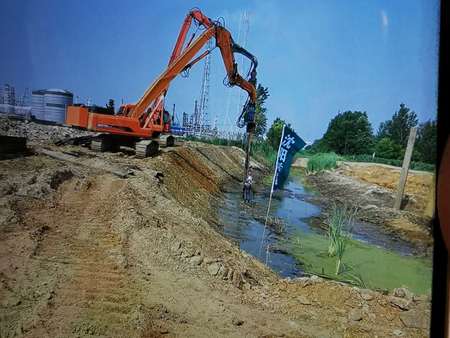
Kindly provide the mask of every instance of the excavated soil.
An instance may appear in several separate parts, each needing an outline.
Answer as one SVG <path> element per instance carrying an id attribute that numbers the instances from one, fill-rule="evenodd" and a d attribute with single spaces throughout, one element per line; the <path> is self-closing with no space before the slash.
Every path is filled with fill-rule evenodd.
<path id="1" fill-rule="evenodd" d="M 111 154 L 96 154 L 87 149 L 73 146 L 58 147 L 45 145 L 47 149 L 73 157 L 75 161 L 61 161 L 42 154 L 36 145 L 36 155 L 0 161 L 0 337 L 387 337 L 391 336 L 428 337 L 430 299 L 426 296 L 414 296 L 402 289 L 388 295 L 318 278 L 281 279 L 261 263 L 243 252 L 215 229 L 214 200 L 221 197 L 223 183 L 242 178 L 243 153 L 240 149 L 190 143 L 162 152 L 158 157 L 141 160 L 123 152 Z"/>
<path id="2" fill-rule="evenodd" d="M 410 170 L 407 179 L 405 190 L 405 196 L 407 200 L 405 204 L 405 209 L 421 214 L 432 216 L 430 212 L 430 206 L 434 206 L 434 174 L 430 172 Z M 345 175 L 354 177 L 364 182 L 372 183 L 394 192 L 396 192 L 400 176 L 401 168 L 382 164 L 364 163 L 356 163 L 346 162 L 342 165 L 342 169 Z"/>

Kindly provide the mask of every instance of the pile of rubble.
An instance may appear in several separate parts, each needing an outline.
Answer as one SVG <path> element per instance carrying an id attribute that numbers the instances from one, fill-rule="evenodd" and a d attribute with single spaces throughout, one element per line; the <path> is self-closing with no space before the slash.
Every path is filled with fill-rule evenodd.
<path id="1" fill-rule="evenodd" d="M 26 137 L 28 141 L 40 143 L 53 143 L 64 140 L 82 136 L 92 136 L 97 134 L 95 133 L 58 125 L 42 124 L 31 121 L 23 120 L 19 120 L 2 117 L 0 119 L 0 135 L 22 137 Z"/>

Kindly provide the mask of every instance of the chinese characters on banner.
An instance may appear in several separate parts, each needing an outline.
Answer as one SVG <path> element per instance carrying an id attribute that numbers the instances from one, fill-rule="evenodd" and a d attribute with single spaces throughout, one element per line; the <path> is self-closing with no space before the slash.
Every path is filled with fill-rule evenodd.
<path id="1" fill-rule="evenodd" d="M 290 169 L 295 153 L 303 148 L 306 144 L 295 132 L 288 127 L 284 125 L 282 135 L 282 137 L 277 157 L 275 173 L 274 179 L 273 190 L 281 188 L 285 182 L 289 174 Z"/>

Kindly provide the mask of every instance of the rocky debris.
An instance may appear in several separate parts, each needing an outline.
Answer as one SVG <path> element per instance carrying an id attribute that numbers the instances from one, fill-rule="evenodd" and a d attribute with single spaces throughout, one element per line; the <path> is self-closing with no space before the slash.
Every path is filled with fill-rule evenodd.
<path id="1" fill-rule="evenodd" d="M 24 174 L 21 176 L 14 177 L 12 176 L 7 180 L 0 181 L 0 197 L 13 195 L 30 197 L 38 199 L 45 198 L 55 191 L 65 181 L 74 177 L 75 173 L 69 169 L 45 169 L 36 174 L 35 173 L 28 175 Z"/>
<path id="2" fill-rule="evenodd" d="M 415 310 L 411 310 L 409 311 L 403 312 L 400 314 L 400 318 L 405 327 L 412 328 L 423 329 L 427 329 L 429 324 L 428 323 L 429 313 L 425 313 L 421 311 Z"/>
<path id="3" fill-rule="evenodd" d="M 399 337 L 404 336 L 404 335 L 403 331 L 402 331 L 398 329 L 395 330 L 391 333 L 395 336 Z"/>
<path id="4" fill-rule="evenodd" d="M 65 169 L 57 171 L 51 176 L 49 184 L 51 189 L 55 190 L 65 181 L 71 179 L 74 175 L 72 171 L 68 169 Z"/>
<path id="5" fill-rule="evenodd" d="M 371 204 L 367 204 L 369 205 L 365 205 L 360 208 L 363 210 L 377 209 L 378 207 L 378 206 Z"/>
<path id="6" fill-rule="evenodd" d="M 221 264 L 217 262 L 208 265 L 207 269 L 210 275 L 215 276 L 219 273 L 219 271 L 221 268 Z"/>
<path id="7" fill-rule="evenodd" d="M 393 296 L 390 296 L 389 295 L 388 300 L 390 304 L 399 308 L 402 310 L 409 310 L 411 302 L 412 301 L 402 298 Z"/>
<path id="8" fill-rule="evenodd" d="M 220 267 L 217 275 L 222 278 L 225 278 L 226 277 L 228 273 L 228 269 L 225 265 L 221 265 Z"/>
<path id="9" fill-rule="evenodd" d="M 396 297 L 407 299 L 409 301 L 410 301 L 414 298 L 414 294 L 409 290 L 407 288 L 401 287 L 403 288 L 397 288 L 393 290 L 392 295 Z"/>
<path id="10" fill-rule="evenodd" d="M 302 295 L 301 295 L 297 297 L 297 301 L 298 300 L 300 304 L 305 305 L 311 305 L 311 301 L 306 297 Z"/>
<path id="11" fill-rule="evenodd" d="M 212 263 L 219 262 L 220 260 L 216 258 L 214 258 L 208 257 L 204 259 L 204 263 L 208 265 Z"/>
<path id="12" fill-rule="evenodd" d="M 96 133 L 58 125 L 46 124 L 36 123 L 38 122 L 16 120 L 2 117 L 0 117 L 0 135 L 20 137 L 25 137 L 32 142 L 43 143 L 54 143 L 69 139 L 75 138 L 81 136 L 85 136 L 96 135 Z"/>
<path id="13" fill-rule="evenodd" d="M 241 273 L 235 270 L 234 272 L 233 270 L 232 281 L 233 285 L 238 288 L 242 288 L 243 281 L 242 278 Z"/>
<path id="14" fill-rule="evenodd" d="M 171 248 L 173 252 L 177 255 L 181 255 L 182 253 L 182 243 L 183 242 L 179 241 L 173 244 Z"/>
<path id="15" fill-rule="evenodd" d="M 203 262 L 203 256 L 199 255 L 191 257 L 189 261 L 191 265 L 197 266 L 202 264 L 201 263 Z"/>
<path id="16" fill-rule="evenodd" d="M 374 298 L 374 292 L 370 290 L 366 289 L 361 289 L 360 292 L 361 298 L 367 301 L 373 300 Z"/>
<path id="17" fill-rule="evenodd" d="M 353 309 L 349 312 L 348 318 L 352 321 L 358 321 L 362 320 L 363 316 L 363 314 L 361 310 L 357 309 Z"/>
<path id="18" fill-rule="evenodd" d="M 236 326 L 240 326 L 244 324 L 244 321 L 238 318 L 233 318 L 232 320 L 232 324 Z"/>
<path id="19" fill-rule="evenodd" d="M 428 295 L 414 295 L 413 297 L 413 301 L 416 302 L 429 302 L 431 301 L 431 297 Z"/>

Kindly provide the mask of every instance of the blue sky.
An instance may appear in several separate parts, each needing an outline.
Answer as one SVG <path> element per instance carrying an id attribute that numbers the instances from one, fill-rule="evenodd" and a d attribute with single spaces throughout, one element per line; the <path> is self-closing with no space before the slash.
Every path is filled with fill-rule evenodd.
<path id="1" fill-rule="evenodd" d="M 0 25 L 2 33 L 2 58 L 0 64 L 0 82 L 13 84 L 20 95 L 26 86 L 31 89 L 52 88 L 69 89 L 84 100 L 90 97 L 95 104 L 105 104 L 110 97 L 117 101 L 135 102 L 167 64 L 181 24 L 187 12 L 193 7 L 198 7 L 210 18 L 224 17 L 227 27 L 238 41 L 240 19 L 243 11 L 247 11 L 250 22 L 246 46 L 259 60 L 258 82 L 269 88 L 270 96 L 267 102 L 269 123 L 278 116 L 291 123 L 301 137 L 311 141 L 322 136 L 331 118 L 339 111 L 352 110 L 366 111 L 376 131 L 380 122 L 390 118 L 402 102 L 417 113 L 421 122 L 435 117 L 436 109 L 439 8 L 437 0 L 357 1 L 177 1 L 134 1 L 88 0 L 72 1 L 46 0 L 39 1 L 3 0 Z M 212 65 L 209 112 L 211 120 L 217 117 L 219 127 L 228 129 L 238 116 L 239 88 L 226 88 L 222 83 L 225 73 L 218 49 L 212 53 Z M 170 109 L 175 102 L 178 113 L 192 113 L 195 99 L 200 97 L 202 66 L 202 62 L 191 70 L 189 78 L 178 78 L 171 84 L 165 106 Z"/>

